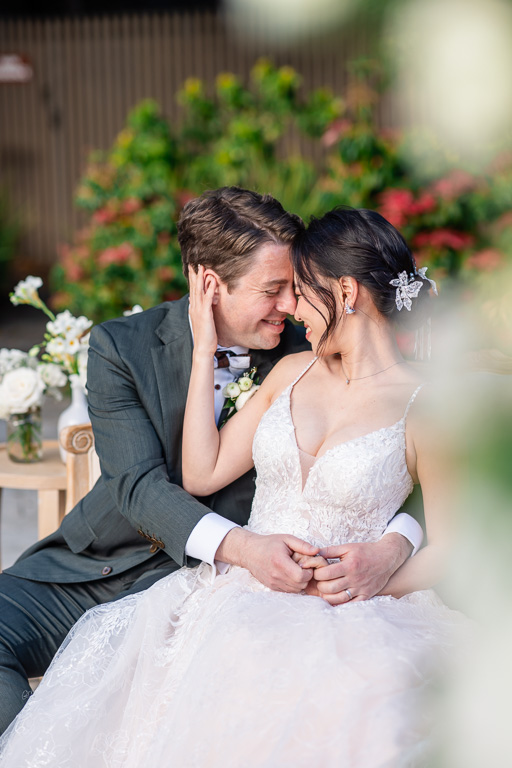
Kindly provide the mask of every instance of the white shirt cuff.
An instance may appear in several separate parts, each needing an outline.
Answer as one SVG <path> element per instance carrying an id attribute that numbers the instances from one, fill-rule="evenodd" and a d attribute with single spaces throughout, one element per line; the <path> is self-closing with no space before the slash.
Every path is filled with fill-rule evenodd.
<path id="1" fill-rule="evenodd" d="M 421 545 L 423 540 L 423 529 L 416 520 L 406 513 L 398 513 L 392 518 L 383 534 L 384 535 L 391 533 L 398 533 L 405 537 L 413 546 L 412 556 L 417 552 Z"/>
<path id="2" fill-rule="evenodd" d="M 215 554 L 222 541 L 230 530 L 239 526 L 235 523 L 213 512 L 205 515 L 196 525 L 190 534 L 185 547 L 185 552 L 188 557 L 192 557 L 208 563 L 221 574 L 225 573 L 229 567 L 228 564 L 215 560 Z"/>

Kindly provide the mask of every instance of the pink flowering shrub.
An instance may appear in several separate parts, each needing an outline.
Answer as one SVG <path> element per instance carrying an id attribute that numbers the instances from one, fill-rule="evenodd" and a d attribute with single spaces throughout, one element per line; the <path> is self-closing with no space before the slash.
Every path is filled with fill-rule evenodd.
<path id="1" fill-rule="evenodd" d="M 255 64 L 247 88 L 232 73 L 217 76 L 213 98 L 207 95 L 204 83 L 191 77 L 177 96 L 184 110 L 181 125 L 172 127 L 162 118 L 155 102 L 143 102 L 129 115 L 126 127 L 119 133 L 110 152 L 93 155 L 78 189 L 77 204 L 90 214 L 88 224 L 76 233 L 72 244 L 62 246 L 54 273 L 53 305 L 100 321 L 119 314 L 136 303 L 145 308 L 181 295 L 185 290 L 175 224 L 184 205 L 203 190 L 234 184 L 274 194 L 287 209 L 304 217 L 320 216 L 338 204 L 377 210 L 403 233 L 412 248 L 419 266 L 428 266 L 430 276 L 440 283 L 446 280 L 466 281 L 470 287 L 479 277 L 505 265 L 512 253 L 512 152 L 498 155 L 485 173 L 476 175 L 458 167 L 423 179 L 413 174 L 402 153 L 403 136 L 378 127 L 375 114 L 380 95 L 369 63 L 356 64 L 343 99 L 321 89 L 302 95 L 299 75 L 289 67 L 276 68 L 266 60 Z M 315 161 L 300 152 L 299 136 L 307 137 L 306 145 L 315 145 Z M 283 150 L 283 138 L 293 136 L 288 156 Z"/>

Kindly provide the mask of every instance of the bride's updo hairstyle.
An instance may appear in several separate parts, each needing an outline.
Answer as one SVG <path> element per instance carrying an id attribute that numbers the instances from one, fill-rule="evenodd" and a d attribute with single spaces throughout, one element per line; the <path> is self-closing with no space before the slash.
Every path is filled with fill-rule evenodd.
<path id="1" fill-rule="evenodd" d="M 385 317 L 411 330 L 420 326 L 429 314 L 430 295 L 430 282 L 417 273 L 413 255 L 401 234 L 381 215 L 371 210 L 338 207 L 318 219 L 313 217 L 308 228 L 297 236 L 292 247 L 292 260 L 298 289 L 308 288 L 327 308 L 326 329 L 320 340 L 319 348 L 324 347 L 329 336 L 343 318 L 337 314 L 335 294 L 329 284 L 329 280 L 338 280 L 342 277 L 352 277 L 368 290 L 377 310 Z M 423 284 L 409 311 L 404 307 L 399 312 L 396 303 L 396 288 L 389 283 L 404 271 Z"/>

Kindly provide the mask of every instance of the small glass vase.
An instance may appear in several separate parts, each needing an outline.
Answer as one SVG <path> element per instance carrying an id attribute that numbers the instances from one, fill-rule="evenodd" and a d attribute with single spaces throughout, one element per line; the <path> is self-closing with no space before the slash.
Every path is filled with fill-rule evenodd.
<path id="1" fill-rule="evenodd" d="M 42 422 L 41 411 L 41 407 L 36 407 L 25 413 L 21 414 L 11 414 L 7 422 L 7 452 L 10 459 L 15 462 L 22 463 L 34 463 L 42 460 L 43 456 Z"/>

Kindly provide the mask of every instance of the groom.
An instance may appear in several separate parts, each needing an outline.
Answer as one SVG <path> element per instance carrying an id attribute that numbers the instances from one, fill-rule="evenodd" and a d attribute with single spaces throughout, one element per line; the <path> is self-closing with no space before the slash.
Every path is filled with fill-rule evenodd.
<path id="1" fill-rule="evenodd" d="M 333 603 L 349 599 L 341 584 L 349 586 L 353 597 L 375 595 L 410 553 L 415 534 L 406 528 L 415 522 L 399 514 L 379 543 L 342 547 L 343 561 L 329 568 L 329 581 L 313 582 L 311 570 L 302 570 L 292 558 L 293 553 L 316 554 L 317 550 L 291 535 L 259 536 L 239 527 L 247 522 L 255 484 L 252 471 L 209 498 L 199 500 L 188 495 L 181 487 L 181 436 L 193 345 L 186 297 L 130 317 L 112 320 L 92 330 L 88 372 L 89 407 L 102 474 L 94 488 L 64 519 L 60 529 L 25 552 L 13 567 L 0 575 L 0 732 L 4 730 L 31 694 L 27 678 L 42 675 L 72 624 L 91 606 L 144 589 L 179 567 L 204 560 L 222 570 L 229 564 L 243 565 L 271 589 L 293 592 L 319 590 Z M 275 199 L 237 188 L 225 188 L 204 195 L 185 206 L 178 228 L 185 274 L 200 263 L 217 272 L 220 286 L 214 310 L 220 348 L 216 357 L 215 388 L 216 413 L 221 417 L 223 387 L 247 366 L 256 366 L 262 379 L 283 355 L 308 349 L 302 330 L 284 319 L 295 307 L 288 247 L 303 225 L 298 218 L 287 213 Z"/>

